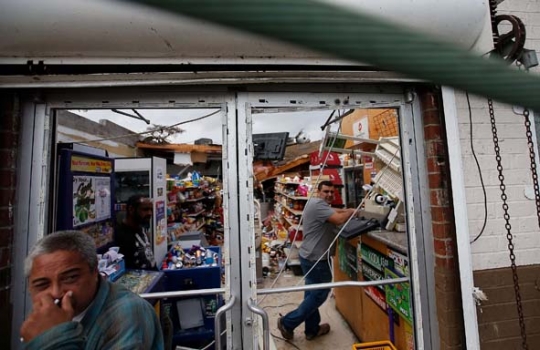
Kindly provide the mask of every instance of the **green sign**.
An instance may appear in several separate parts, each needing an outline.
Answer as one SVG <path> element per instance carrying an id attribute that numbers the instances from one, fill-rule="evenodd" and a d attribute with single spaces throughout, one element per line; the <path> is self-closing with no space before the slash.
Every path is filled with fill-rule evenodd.
<path id="1" fill-rule="evenodd" d="M 380 272 L 369 265 L 367 264 L 362 264 L 362 273 L 365 279 L 373 281 L 376 281 L 383 280 L 384 277 L 382 272 Z M 376 287 L 384 291 L 384 286 L 380 285 L 376 286 Z"/>
<path id="2" fill-rule="evenodd" d="M 340 270 L 346 273 L 351 280 L 355 281 L 357 280 L 358 270 L 356 251 L 356 248 L 352 245 L 345 239 L 339 237 L 338 244 L 338 255 Z"/>
<path id="3" fill-rule="evenodd" d="M 394 261 L 389 259 L 388 257 L 383 254 L 364 244 L 361 244 L 361 251 L 362 261 L 368 263 L 374 268 L 382 273 L 384 269 L 388 267 L 392 269 L 394 266 Z"/>
<path id="4" fill-rule="evenodd" d="M 410 287 L 409 283 L 403 283 L 397 284 L 385 285 L 386 297 L 386 301 L 388 305 L 395 311 L 405 320 L 412 325 L 412 310 L 410 300 Z M 387 268 L 385 267 L 384 272 L 385 279 L 392 279 L 401 277 L 395 273 Z"/>

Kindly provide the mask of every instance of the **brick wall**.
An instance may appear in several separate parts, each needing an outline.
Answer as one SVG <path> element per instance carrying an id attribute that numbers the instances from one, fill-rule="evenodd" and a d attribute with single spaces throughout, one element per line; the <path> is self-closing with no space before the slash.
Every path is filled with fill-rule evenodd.
<path id="1" fill-rule="evenodd" d="M 10 300 L 10 294 L 12 258 L 13 227 L 13 215 L 15 208 L 15 204 L 14 200 L 15 196 L 16 172 L 18 138 L 19 132 L 19 107 L 16 97 L 12 94 L 0 94 L 0 157 L 1 161 L 0 166 L 0 325 L 0 349 L 10 349 L 12 306 Z"/>
<path id="2" fill-rule="evenodd" d="M 446 133 L 442 116 L 442 105 L 439 98 L 439 94 L 435 91 L 426 90 L 419 93 L 421 104 L 424 128 L 426 154 L 432 223 L 433 239 L 435 259 L 435 285 L 437 316 L 439 325 L 440 343 L 441 350 L 462 349 L 465 343 L 460 281 L 456 245 L 456 234 L 452 202 L 450 177 L 447 148 Z"/>
<path id="3" fill-rule="evenodd" d="M 500 268 L 491 270 L 475 271 L 474 276 L 475 284 L 488 296 L 488 300 L 483 302 L 478 309 L 478 325 L 481 345 L 482 349 L 496 350 L 521 349 L 522 342 L 515 297 L 511 268 Z M 528 346 L 531 350 L 540 348 L 540 309 L 540 293 L 538 289 L 539 265 L 519 266 L 518 271 L 523 312 Z"/>

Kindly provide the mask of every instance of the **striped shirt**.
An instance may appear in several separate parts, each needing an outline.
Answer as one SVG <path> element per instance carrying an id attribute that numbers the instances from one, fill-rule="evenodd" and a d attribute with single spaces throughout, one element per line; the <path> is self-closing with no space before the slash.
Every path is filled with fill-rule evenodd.
<path id="1" fill-rule="evenodd" d="M 58 349 L 66 350 L 75 349 L 94 350 L 121 349 L 164 350 L 163 336 L 158 318 L 152 306 L 146 301 L 122 286 L 101 279 L 99 288 L 95 298 L 87 310 L 81 322 L 65 322 L 44 332 L 27 343 L 25 349 L 47 350 Z"/>

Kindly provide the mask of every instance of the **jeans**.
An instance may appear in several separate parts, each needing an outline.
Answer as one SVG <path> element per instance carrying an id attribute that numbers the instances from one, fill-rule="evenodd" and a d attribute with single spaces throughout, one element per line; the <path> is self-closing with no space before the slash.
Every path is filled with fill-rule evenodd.
<path id="1" fill-rule="evenodd" d="M 298 307 L 284 316 L 281 321 L 285 329 L 292 331 L 303 322 L 305 322 L 305 335 L 316 335 L 319 329 L 319 325 L 321 320 L 318 308 L 325 302 L 331 289 L 306 290 L 304 294 L 304 299 Z M 316 265 L 315 263 L 300 257 L 301 268 L 305 276 L 305 285 L 324 283 L 328 283 L 332 281 L 332 275 L 327 260 L 320 260 Z"/>

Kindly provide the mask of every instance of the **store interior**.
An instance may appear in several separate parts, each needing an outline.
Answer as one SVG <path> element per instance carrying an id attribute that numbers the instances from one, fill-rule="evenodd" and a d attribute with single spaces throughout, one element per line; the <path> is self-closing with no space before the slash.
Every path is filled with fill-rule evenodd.
<path id="1" fill-rule="evenodd" d="M 226 130 L 223 111 L 217 108 L 186 109 L 126 109 L 54 110 L 54 163 L 52 167 L 50 208 L 54 214 L 49 223 L 49 231 L 72 229 L 82 230 L 94 238 L 100 259 L 100 271 L 105 277 L 138 293 L 191 290 L 230 287 L 223 257 L 225 247 L 229 247 L 227 231 L 228 218 L 226 198 L 231 196 L 224 181 L 224 155 L 226 151 Z M 307 202 L 317 194 L 317 183 L 331 180 L 335 186 L 333 208 L 356 208 L 359 217 L 341 227 L 335 238 L 336 255 L 330 259 L 334 281 L 370 281 L 409 276 L 406 207 L 403 184 L 398 110 L 389 108 L 335 110 L 322 109 L 274 110 L 251 110 L 253 185 L 253 233 L 256 250 L 256 289 L 301 286 L 305 279 L 297 256 L 303 239 L 303 210 Z M 327 335 L 308 342 L 303 338 L 301 325 L 292 341 L 283 339 L 276 327 L 276 319 L 294 308 L 304 299 L 301 292 L 258 296 L 257 302 L 270 316 L 272 349 L 327 349 L 331 348 L 380 349 L 414 349 L 414 328 L 409 284 L 334 288 L 320 311 L 333 330 Z M 225 302 L 222 294 L 149 300 L 160 315 L 167 349 L 214 349 L 215 313 Z M 147 232 L 157 264 L 155 270 L 126 269 L 115 239 L 115 229 L 125 218 L 127 201 L 135 193 L 153 199 L 153 216 Z"/>

